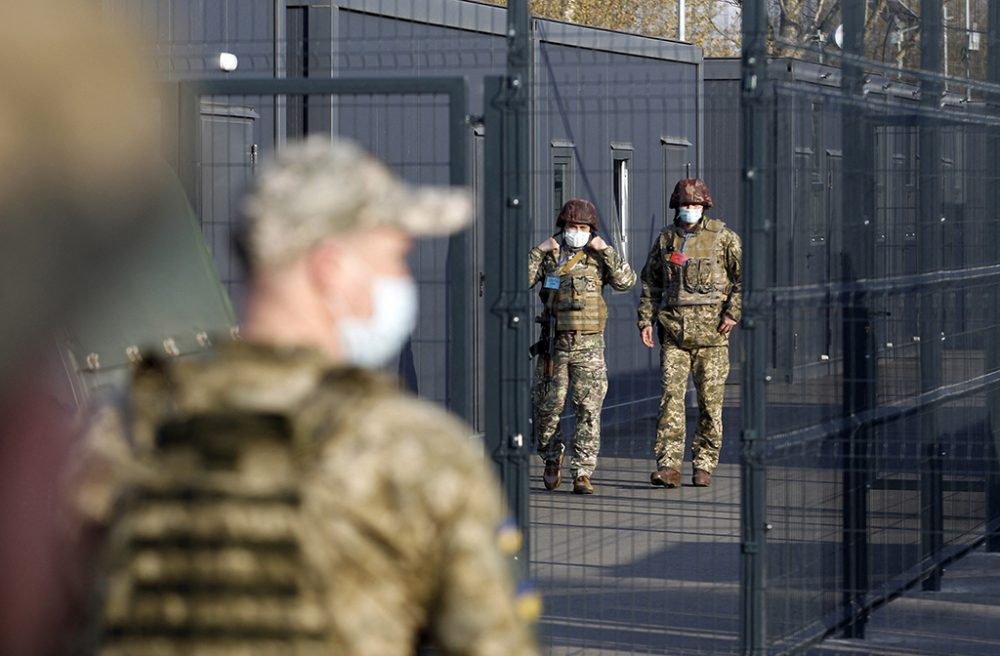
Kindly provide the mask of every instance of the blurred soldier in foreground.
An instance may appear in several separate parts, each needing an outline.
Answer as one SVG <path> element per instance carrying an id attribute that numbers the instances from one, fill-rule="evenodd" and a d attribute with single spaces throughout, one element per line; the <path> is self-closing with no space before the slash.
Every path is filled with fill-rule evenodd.
<path id="1" fill-rule="evenodd" d="M 557 489 L 561 482 L 561 468 L 565 446 L 560 433 L 559 421 L 569 387 L 573 387 L 573 402 L 576 420 L 571 467 L 574 494 L 593 494 L 591 478 L 596 467 L 600 444 L 601 407 L 607 391 L 607 370 L 604 357 L 604 331 L 608 309 L 601 293 L 606 283 L 619 291 L 630 289 L 637 279 L 635 273 L 616 251 L 597 234 L 600 228 L 596 207 L 587 200 L 573 199 L 565 204 L 555 222 L 562 234 L 561 242 L 551 236 L 530 250 L 528 261 L 529 287 L 541 284 L 540 296 L 544 306 L 542 317 L 542 337 L 532 350 L 538 355 L 533 396 L 538 452 L 545 464 L 543 482 L 547 490 Z"/>
<path id="2" fill-rule="evenodd" d="M 693 463 L 693 485 L 707 487 L 718 462 L 722 440 L 722 408 L 725 382 L 729 372 L 728 338 L 741 316 L 741 241 L 722 221 L 702 215 L 704 210 L 713 207 L 709 189 L 701 179 L 682 179 L 676 185 L 668 205 L 676 211 L 673 225 L 662 231 L 652 246 L 641 274 L 642 289 L 638 315 L 638 325 L 643 344 L 653 349 L 653 321 L 657 322 L 661 346 L 662 396 L 659 408 L 655 449 L 657 469 L 651 476 L 651 484 L 670 488 L 679 486 L 686 434 L 684 398 L 689 372 L 693 375 L 699 405 L 699 418 L 692 445 Z"/>
<path id="3" fill-rule="evenodd" d="M 54 350 L 52 342 L 67 319 L 88 309 L 94 293 L 119 274 L 121 261 L 159 224 L 155 156 L 160 152 L 153 110 L 157 99 L 138 46 L 91 2 L 64 0 L 0 3 L 0 263 L 0 536 L 0 654 L 49 654 L 61 651 L 70 602 L 55 573 L 68 554 L 57 552 L 58 479 L 72 441 L 72 408 L 57 402 L 44 364 Z"/>
<path id="4" fill-rule="evenodd" d="M 395 382 L 367 369 L 391 359 L 414 327 L 418 294 L 405 261 L 413 236 L 442 235 L 462 228 L 469 219 L 470 202 L 461 192 L 407 187 L 379 162 L 350 142 L 315 138 L 287 148 L 259 177 L 245 204 L 245 249 L 252 277 L 243 341 L 225 343 L 204 359 L 146 360 L 137 367 L 124 410 L 107 408 L 98 413 L 86 440 L 89 449 L 75 478 L 76 502 L 86 521 L 109 525 L 96 586 L 94 651 L 103 654 L 342 654 L 384 656 L 412 654 L 424 636 L 446 654 L 536 654 L 524 613 L 533 607 L 516 599 L 504 548 L 515 551 L 517 535 L 505 524 L 499 488 L 485 460 L 468 440 L 470 430 L 438 408 L 400 392 Z"/>

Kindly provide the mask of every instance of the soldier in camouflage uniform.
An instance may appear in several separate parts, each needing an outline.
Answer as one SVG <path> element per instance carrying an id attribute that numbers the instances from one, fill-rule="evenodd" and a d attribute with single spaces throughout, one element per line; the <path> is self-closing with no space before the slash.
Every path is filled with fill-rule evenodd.
<path id="1" fill-rule="evenodd" d="M 724 387 L 729 371 L 728 341 L 730 332 L 741 319 L 741 243 L 739 237 L 720 220 L 704 216 L 703 211 L 713 206 L 707 185 L 701 179 L 682 179 L 676 184 L 668 206 L 675 210 L 674 224 L 660 233 L 653 244 L 641 274 L 642 290 L 637 316 L 642 343 L 653 349 L 653 322 L 656 321 L 661 344 L 662 396 L 659 408 L 655 449 L 657 469 L 651 476 L 651 484 L 671 488 L 679 485 L 686 435 L 684 398 L 689 372 L 693 375 L 699 405 L 699 418 L 692 445 L 693 461 L 693 485 L 701 487 L 710 485 L 712 473 L 717 466 L 722 442 L 722 410 Z"/>
<path id="2" fill-rule="evenodd" d="M 205 357 L 167 361 L 146 357 L 135 372 L 124 408 L 106 407 L 95 414 L 71 496 L 84 525 L 108 525 L 105 553 L 97 562 L 94 641 L 85 652 L 109 655 L 328 655 L 385 656 L 414 654 L 423 636 L 448 655 L 537 654 L 527 615 L 538 610 L 537 597 L 516 593 L 509 554 L 519 548 L 517 531 L 506 521 L 498 484 L 482 453 L 469 441 L 470 429 L 440 409 L 401 392 L 395 382 L 369 369 L 395 354 L 413 326 L 417 295 L 405 260 L 413 235 L 445 234 L 466 225 L 471 204 L 461 191 L 408 188 L 372 157 L 349 142 L 314 138 L 288 147 L 259 178 L 245 206 L 245 240 L 252 280 L 243 340 L 222 344 Z"/>
<path id="3" fill-rule="evenodd" d="M 634 286 L 636 274 L 617 252 L 598 235 L 600 227 L 596 208 L 588 201 L 573 198 L 565 204 L 556 221 L 562 232 L 561 243 L 552 236 L 531 249 L 528 260 L 528 280 L 531 287 L 541 284 L 543 339 L 538 343 L 544 351 L 538 359 L 533 394 L 535 413 L 534 421 L 538 452 L 545 464 L 543 479 L 546 489 L 555 489 L 561 484 L 561 467 L 565 446 L 558 427 L 569 387 L 573 387 L 573 402 L 576 420 L 571 469 L 574 482 L 573 493 L 593 494 L 591 478 L 596 467 L 600 443 L 600 418 L 602 403 L 607 391 L 607 370 L 604 358 L 604 330 L 608 310 L 602 295 L 604 284 L 622 292 Z"/>

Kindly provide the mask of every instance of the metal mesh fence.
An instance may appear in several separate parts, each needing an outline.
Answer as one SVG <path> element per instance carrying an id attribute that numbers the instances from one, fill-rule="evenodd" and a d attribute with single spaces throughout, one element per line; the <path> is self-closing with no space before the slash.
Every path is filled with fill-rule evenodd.
<path id="1" fill-rule="evenodd" d="M 966 614 L 956 613 L 945 570 L 988 540 L 997 525 L 995 429 L 997 362 L 995 182 L 993 87 L 973 80 L 943 77 L 949 54 L 940 20 L 942 3 L 921 3 L 924 19 L 914 23 L 922 58 L 900 54 L 895 67 L 881 55 L 877 35 L 898 38 L 892 11 L 865 13 L 864 3 L 846 3 L 829 20 L 843 25 L 835 48 L 795 35 L 790 23 L 807 17 L 809 7 L 791 4 L 777 22 L 790 28 L 770 43 L 748 39 L 742 83 L 748 103 L 744 123 L 748 178 L 749 289 L 747 310 L 754 334 L 745 379 L 744 404 L 754 408 L 744 461 L 745 529 L 744 643 L 755 653 L 796 652 L 829 636 L 847 638 L 823 645 L 823 651 L 885 648 L 887 641 L 910 653 L 933 653 L 949 640 L 963 653 L 985 653 L 981 641 L 996 639 L 996 629 L 978 619 L 992 602 L 970 596 Z M 913 623 L 935 625 L 940 635 L 913 629 Z M 901 596 L 908 600 L 901 615 L 890 602 Z M 947 614 L 956 622 L 949 628 L 937 620 Z M 774 53 L 796 55 L 767 60 Z M 967 61 L 980 56 L 965 49 Z"/>

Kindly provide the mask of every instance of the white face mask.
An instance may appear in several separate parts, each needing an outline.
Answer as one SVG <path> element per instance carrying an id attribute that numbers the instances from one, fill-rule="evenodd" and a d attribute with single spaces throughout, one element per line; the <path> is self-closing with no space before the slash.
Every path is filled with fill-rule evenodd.
<path id="1" fill-rule="evenodd" d="M 703 212 L 703 208 L 699 207 L 694 208 L 679 208 L 679 217 L 682 222 L 689 224 L 697 223 L 702 217 Z"/>
<path id="2" fill-rule="evenodd" d="M 581 248 L 587 244 L 591 233 L 578 230 L 564 230 L 564 239 L 569 246 L 573 248 Z"/>
<path id="3" fill-rule="evenodd" d="M 416 284 L 410 277 L 374 277 L 371 289 L 373 311 L 371 317 L 364 319 L 353 317 L 339 318 L 337 325 L 344 356 L 351 364 L 365 368 L 376 368 L 385 364 L 399 352 L 416 325 L 418 306 L 418 296 Z"/>

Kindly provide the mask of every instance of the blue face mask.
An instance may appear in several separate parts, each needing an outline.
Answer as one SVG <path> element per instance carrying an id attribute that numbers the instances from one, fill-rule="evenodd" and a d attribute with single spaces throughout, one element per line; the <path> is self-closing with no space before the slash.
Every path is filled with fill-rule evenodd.
<path id="1" fill-rule="evenodd" d="M 698 222 L 702 218 L 703 208 L 699 207 L 694 208 L 679 208 L 679 217 L 681 221 L 687 224 L 693 224 Z"/>
<path id="2" fill-rule="evenodd" d="M 372 294 L 373 312 L 370 318 L 343 317 L 339 319 L 337 325 L 345 358 L 350 363 L 363 368 L 377 368 L 389 362 L 400 350 L 416 325 L 418 309 L 418 293 L 416 283 L 409 277 L 375 277 L 372 284 Z"/>

